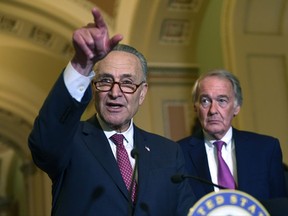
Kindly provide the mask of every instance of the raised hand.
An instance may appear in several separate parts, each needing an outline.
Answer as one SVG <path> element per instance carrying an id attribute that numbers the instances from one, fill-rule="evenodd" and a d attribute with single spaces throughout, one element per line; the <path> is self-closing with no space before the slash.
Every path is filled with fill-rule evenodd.
<path id="1" fill-rule="evenodd" d="M 71 62 L 74 68 L 80 73 L 87 76 L 92 69 L 96 62 L 103 58 L 110 52 L 112 48 L 116 45 L 123 39 L 122 35 L 118 34 L 110 38 L 109 37 L 108 29 L 106 24 L 100 12 L 97 8 L 93 8 L 92 12 L 94 19 L 94 23 L 90 23 L 86 26 L 76 30 L 73 35 L 73 43 L 75 51 L 75 54 Z"/>

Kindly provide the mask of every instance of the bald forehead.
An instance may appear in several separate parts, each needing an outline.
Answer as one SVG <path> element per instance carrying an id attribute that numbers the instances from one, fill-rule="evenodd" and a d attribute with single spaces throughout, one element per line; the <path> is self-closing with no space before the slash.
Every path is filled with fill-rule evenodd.
<path id="1" fill-rule="evenodd" d="M 111 51 L 106 57 L 99 62 L 98 67 L 100 67 L 104 65 L 108 65 L 111 67 L 131 67 L 136 68 L 139 70 L 141 70 L 141 65 L 139 59 L 133 54 L 123 51 Z"/>
<path id="2" fill-rule="evenodd" d="M 96 78 L 103 75 L 112 77 L 116 78 L 117 77 L 134 77 L 134 81 L 138 81 L 143 79 L 143 74 L 141 64 L 137 56 L 128 52 L 115 50 L 116 51 L 111 51 L 108 55 L 97 64 L 96 69 Z"/>

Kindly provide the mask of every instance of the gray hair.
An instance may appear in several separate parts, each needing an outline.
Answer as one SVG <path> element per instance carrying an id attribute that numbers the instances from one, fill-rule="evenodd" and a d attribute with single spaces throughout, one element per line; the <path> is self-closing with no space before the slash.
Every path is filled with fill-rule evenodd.
<path id="1" fill-rule="evenodd" d="M 134 48 L 128 45 L 124 44 L 118 44 L 111 50 L 116 51 L 122 51 L 130 53 L 134 55 L 139 59 L 141 66 L 143 74 L 144 80 L 145 82 L 147 79 L 147 70 L 148 72 L 147 66 L 147 62 L 144 56 L 144 55 Z"/>
<path id="2" fill-rule="evenodd" d="M 237 77 L 230 72 L 223 69 L 216 69 L 214 70 L 208 71 L 208 72 L 201 75 L 196 81 L 192 90 L 192 99 L 193 103 L 196 103 L 197 100 L 199 95 L 199 87 L 200 83 L 204 78 L 214 76 L 221 78 L 223 78 L 228 80 L 231 82 L 236 100 L 236 104 L 235 105 L 241 106 L 243 102 L 242 92 L 240 82 Z"/>

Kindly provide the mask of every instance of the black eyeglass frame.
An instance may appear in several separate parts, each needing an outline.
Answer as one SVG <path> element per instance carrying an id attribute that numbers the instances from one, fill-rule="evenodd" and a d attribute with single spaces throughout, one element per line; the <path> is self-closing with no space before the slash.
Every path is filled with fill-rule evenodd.
<path id="1" fill-rule="evenodd" d="M 93 81 L 92 83 L 96 90 L 102 92 L 108 92 L 112 90 L 115 84 L 119 84 L 118 85 L 122 93 L 131 94 L 135 93 L 140 86 L 145 83 L 147 82 L 145 81 L 140 82 L 142 83 L 136 84 L 132 83 L 128 85 L 132 85 L 136 87 L 135 88 L 134 91 L 131 92 L 123 91 L 121 85 L 125 85 L 125 83 L 117 82 L 114 81 L 110 83 L 104 83 L 106 84 L 111 84 L 110 89 L 106 90 L 104 90 L 98 89 L 97 84 L 98 83 L 103 83 L 102 81 Z"/>

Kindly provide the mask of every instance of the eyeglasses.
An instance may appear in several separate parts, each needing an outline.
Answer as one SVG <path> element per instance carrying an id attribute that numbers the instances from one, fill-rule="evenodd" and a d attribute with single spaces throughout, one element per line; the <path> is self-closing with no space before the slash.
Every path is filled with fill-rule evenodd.
<path id="1" fill-rule="evenodd" d="M 98 91 L 103 92 L 107 92 L 111 90 L 114 86 L 115 84 L 119 84 L 118 85 L 120 89 L 123 93 L 132 94 L 144 83 L 146 82 L 144 81 L 143 81 L 139 84 L 138 85 L 133 83 L 119 82 L 115 82 L 104 80 L 106 81 L 94 81 L 93 84 Z"/>

